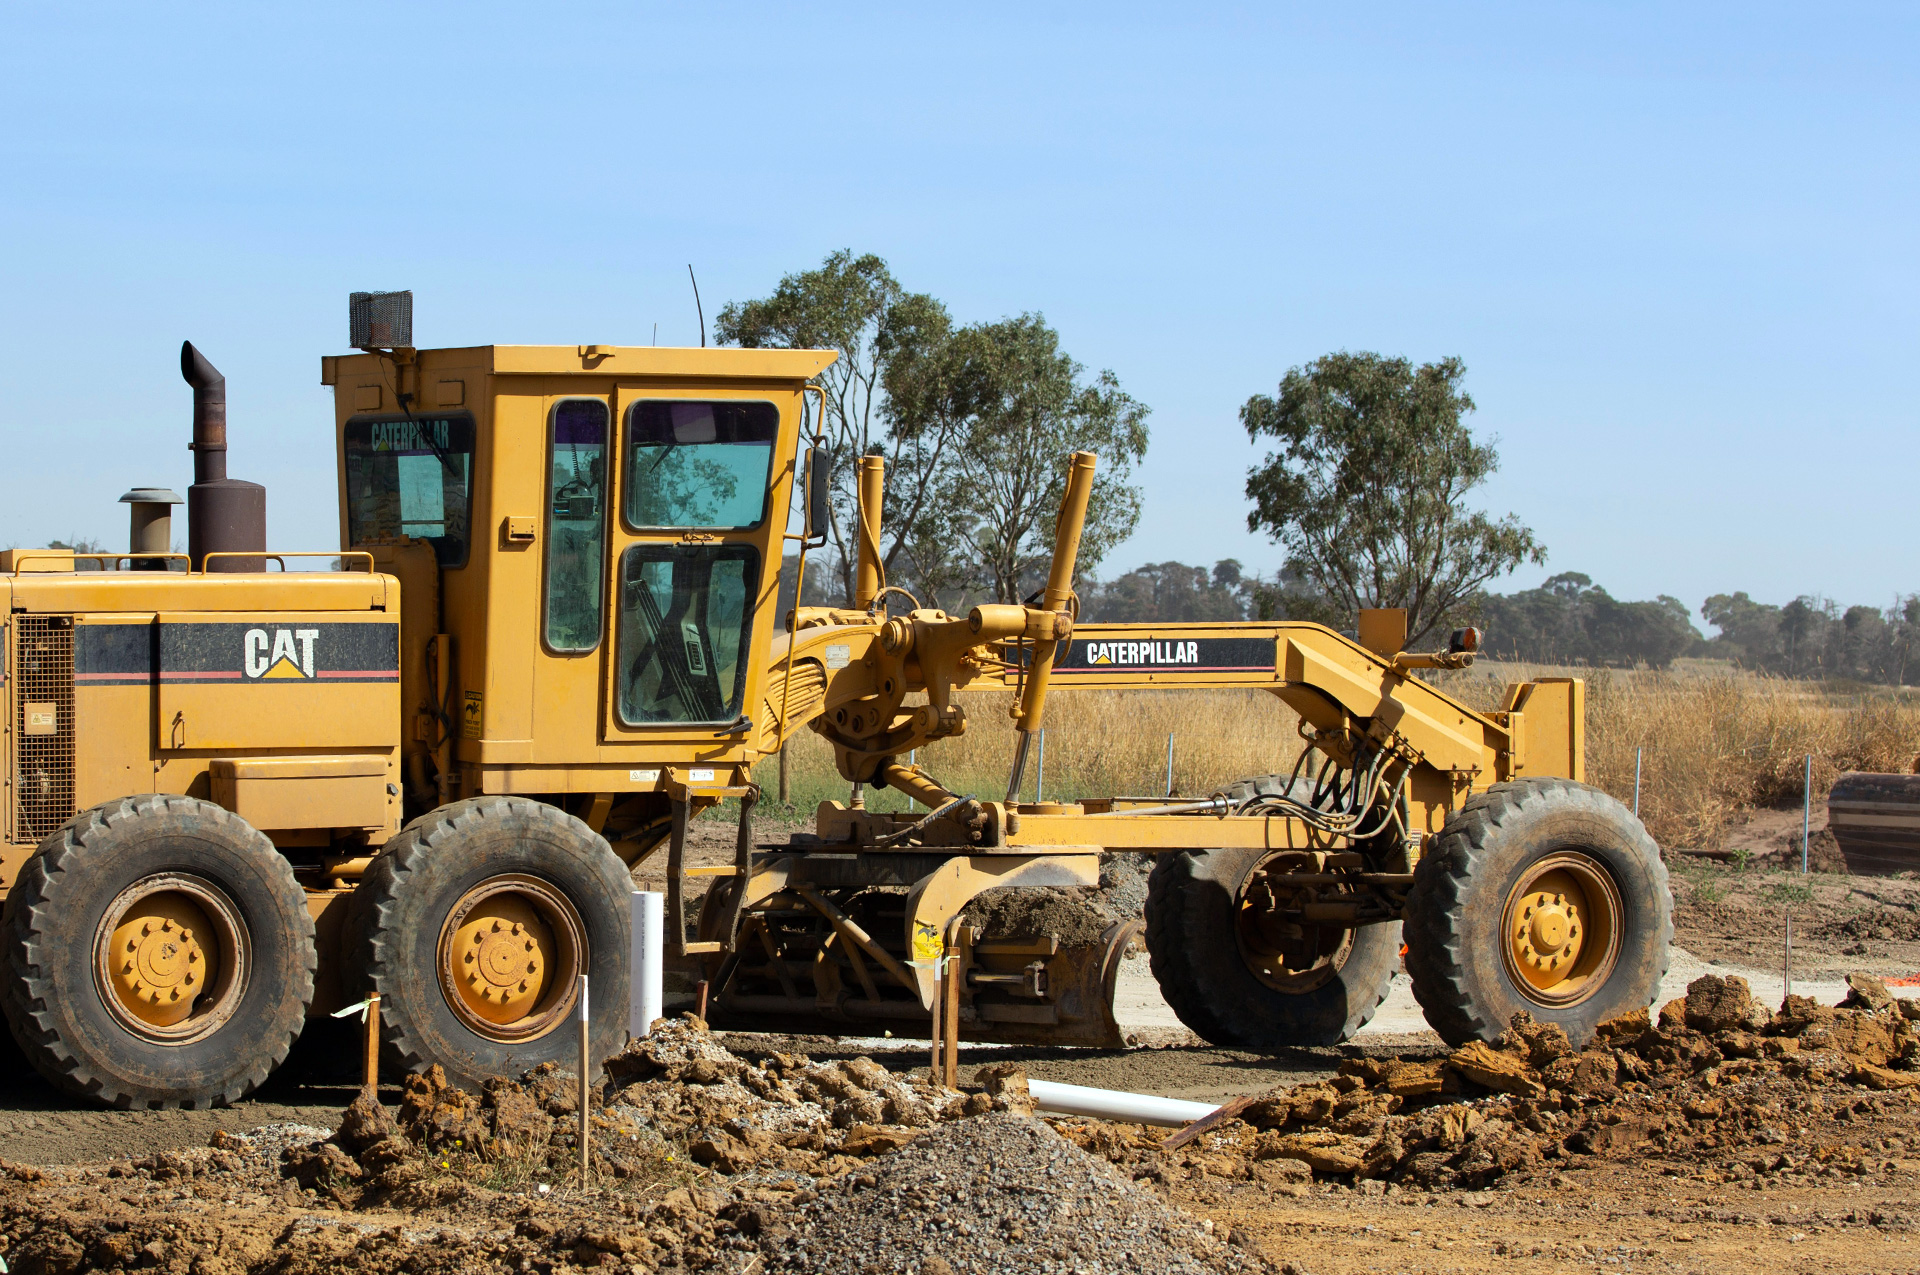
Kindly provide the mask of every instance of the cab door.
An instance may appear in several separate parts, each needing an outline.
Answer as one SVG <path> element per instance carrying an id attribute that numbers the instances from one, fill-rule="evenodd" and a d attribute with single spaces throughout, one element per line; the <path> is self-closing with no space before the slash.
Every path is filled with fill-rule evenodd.
<path id="1" fill-rule="evenodd" d="M 766 674 L 756 653 L 768 649 L 792 474 L 800 394 L 794 389 L 698 384 L 692 386 L 624 385 L 617 390 L 617 496 L 609 577 L 609 665 L 605 691 L 604 737 L 610 742 L 664 745 L 661 760 L 685 757 L 687 742 L 704 744 L 703 758 L 740 754 L 751 738 Z"/>

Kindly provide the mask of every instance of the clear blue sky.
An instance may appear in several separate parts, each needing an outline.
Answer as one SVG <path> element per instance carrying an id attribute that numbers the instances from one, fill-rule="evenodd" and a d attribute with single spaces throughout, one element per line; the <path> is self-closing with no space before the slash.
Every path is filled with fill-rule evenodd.
<path id="1" fill-rule="evenodd" d="M 1466 360 L 1478 431 L 1498 436 L 1503 466 L 1483 501 L 1532 525 L 1552 551 L 1547 570 L 1585 570 L 1621 598 L 1744 590 L 1771 602 L 1810 592 L 1877 604 L 1920 586 L 1916 547 L 1916 151 L 1920 9 L 1898 5 L 1073 6 L 507 6 L 503 5 L 7 5 L 0 20 L 0 296 L 0 545 L 79 535 L 123 542 L 125 487 L 191 481 L 177 343 L 190 336 L 229 377 L 233 475 L 267 483 L 274 545 L 330 547 L 335 531 L 329 407 L 317 360 L 344 347 L 347 291 L 414 288 L 418 344 L 630 342 L 698 340 L 684 266 L 696 264 L 709 314 L 842 246 L 884 255 L 907 286 L 935 293 L 965 320 L 1040 310 L 1089 368 L 1108 367 L 1153 410 L 1144 520 L 1102 574 L 1168 558 L 1277 567 L 1279 550 L 1245 530 L 1244 472 L 1255 457 L 1235 410 L 1294 366 L 1337 347 Z"/>

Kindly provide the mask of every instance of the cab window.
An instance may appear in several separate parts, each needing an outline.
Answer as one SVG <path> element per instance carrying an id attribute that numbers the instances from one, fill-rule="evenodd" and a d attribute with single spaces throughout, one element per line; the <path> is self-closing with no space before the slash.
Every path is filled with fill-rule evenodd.
<path id="1" fill-rule="evenodd" d="M 546 645 L 556 652 L 583 652 L 597 647 L 601 630 L 604 550 L 606 535 L 605 479 L 609 410 L 605 401 L 573 398 L 554 404 L 550 429 L 544 616 Z"/>
<path id="2" fill-rule="evenodd" d="M 734 529 L 755 526 L 765 515 L 774 445 L 778 430 L 778 410 L 772 403 L 740 401 L 641 400 L 628 409 L 626 423 L 627 476 L 624 509 L 625 521 L 634 528 L 691 528 Z"/>
<path id="3" fill-rule="evenodd" d="M 390 541 L 403 535 L 429 541 L 442 567 L 459 567 L 467 561 L 470 540 L 469 499 L 472 471 L 474 428 L 472 417 L 462 414 L 394 419 L 351 418 L 345 425 L 344 438 L 349 543 L 354 545 Z"/>
<path id="4" fill-rule="evenodd" d="M 757 585 L 758 555 L 750 545 L 644 544 L 631 547 L 622 555 L 619 581 L 618 708 L 621 720 L 629 725 L 732 722 L 740 715 L 746 676 L 751 604 Z"/>

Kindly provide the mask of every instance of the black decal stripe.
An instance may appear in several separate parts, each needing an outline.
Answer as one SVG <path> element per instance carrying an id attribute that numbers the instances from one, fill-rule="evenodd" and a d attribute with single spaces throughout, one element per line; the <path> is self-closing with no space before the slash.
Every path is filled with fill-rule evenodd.
<path id="1" fill-rule="evenodd" d="M 393 682 L 399 679 L 398 624 L 393 622 L 329 623 L 265 616 L 246 622 L 82 624 L 76 626 L 74 681 L 80 686 L 149 685 L 156 679 L 167 684 L 354 682 Z M 267 633 L 268 653 L 278 631 L 312 630 L 313 678 L 248 678 L 245 673 L 246 632 L 255 628 Z M 295 650 L 304 653 L 304 644 L 295 639 Z"/>
<path id="2" fill-rule="evenodd" d="M 152 622 L 100 624 L 82 623 L 75 626 L 75 682 L 80 685 L 147 685 L 153 680 L 155 631 Z"/>
<path id="3" fill-rule="evenodd" d="M 1096 639 L 1074 639 L 1069 652 L 1056 665 L 1056 672 L 1065 674 L 1128 671 L 1184 672 L 1201 673 L 1214 672 L 1273 671 L 1276 667 L 1275 644 L 1268 638 L 1162 638 L 1147 636 L 1120 638 L 1102 636 Z M 1190 647 L 1195 654 L 1192 663 L 1183 658 Z M 1105 656 L 1102 662 L 1093 662 L 1089 657 Z"/>

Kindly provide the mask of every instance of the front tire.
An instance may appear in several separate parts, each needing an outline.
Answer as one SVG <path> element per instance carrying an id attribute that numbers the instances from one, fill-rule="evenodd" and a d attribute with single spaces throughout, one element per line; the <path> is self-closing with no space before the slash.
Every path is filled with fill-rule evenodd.
<path id="1" fill-rule="evenodd" d="M 69 1094 L 124 1108 L 204 1108 L 234 1102 L 258 1086 L 285 1058 L 304 1023 L 317 965 L 313 921 L 289 864 L 265 836 L 222 807 L 183 796 L 155 794 L 112 801 L 80 814 L 40 845 L 8 897 L 3 919 L 9 972 L 3 1007 L 15 1040 L 38 1072 Z"/>
<path id="2" fill-rule="evenodd" d="M 1150 876 L 1146 906 L 1147 940 L 1153 971 L 1171 1008 L 1191 1030 L 1216 1045 L 1270 1051 L 1291 1047 L 1334 1045 L 1348 1039 L 1370 1019 L 1384 1000 L 1399 962 L 1400 924 L 1386 923 L 1349 928 L 1307 927 L 1311 951 L 1291 968 L 1261 948 L 1247 911 L 1247 894 L 1260 867 L 1279 857 L 1263 849 L 1215 849 L 1164 854 Z"/>
<path id="3" fill-rule="evenodd" d="M 1636 816 L 1615 799 L 1596 789 L 1564 779 L 1530 779 L 1494 787 L 1469 799 L 1447 824 L 1432 851 L 1417 866 L 1408 906 L 1406 961 L 1414 992 L 1432 1028 L 1451 1045 L 1498 1038 L 1514 1014 L 1525 1009 L 1538 1021 L 1559 1023 L 1577 1047 L 1589 1042 L 1601 1021 L 1650 1005 L 1666 972 L 1672 935 L 1672 903 L 1666 870 L 1657 847 Z"/>
<path id="4" fill-rule="evenodd" d="M 546 1061 L 577 1067 L 578 975 L 590 976 L 591 1055 L 602 1060 L 624 1045 L 628 1011 L 631 914 L 628 872 L 606 842 L 579 820 L 550 805 L 522 798 L 482 797 L 450 804 L 413 822 L 373 864 L 355 894 L 347 934 L 369 990 L 380 992 L 387 1060 L 412 1073 L 439 1063 L 454 1083 L 477 1090 L 489 1077 L 518 1075 Z"/>

